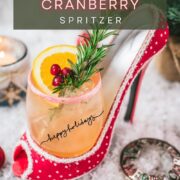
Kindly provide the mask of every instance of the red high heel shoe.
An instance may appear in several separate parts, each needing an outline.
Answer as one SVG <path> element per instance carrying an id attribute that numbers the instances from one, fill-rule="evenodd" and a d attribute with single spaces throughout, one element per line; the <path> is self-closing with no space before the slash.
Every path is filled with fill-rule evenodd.
<path id="1" fill-rule="evenodd" d="M 112 62 L 106 60 L 107 66 L 102 78 L 103 86 L 103 90 L 106 107 L 105 110 L 107 116 L 107 120 L 97 142 L 91 150 L 81 156 L 73 158 L 59 158 L 46 152 L 35 143 L 28 132 L 23 135 L 15 150 L 14 154 L 13 171 L 15 175 L 25 179 L 34 180 L 38 179 L 45 180 L 52 179 L 50 180 L 69 179 L 78 178 L 94 169 L 101 163 L 108 151 L 111 141 L 114 126 L 120 110 L 121 104 L 129 87 L 130 87 L 133 81 L 146 64 L 150 62 L 150 58 L 161 50 L 166 44 L 169 32 L 167 26 L 165 29 L 151 30 L 127 30 L 121 31 L 119 36 L 115 41 L 116 45 L 107 57 L 110 61 L 111 53 L 116 54 Z M 129 115 L 133 115 L 132 107 Z M 154 18 L 152 9 L 151 8 L 152 19 Z M 130 116 L 126 117 L 129 119 Z"/>

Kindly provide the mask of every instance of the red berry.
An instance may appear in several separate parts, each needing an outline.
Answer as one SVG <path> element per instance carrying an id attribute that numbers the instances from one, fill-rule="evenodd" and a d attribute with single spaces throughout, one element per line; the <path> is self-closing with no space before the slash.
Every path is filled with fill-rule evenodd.
<path id="1" fill-rule="evenodd" d="M 63 69 L 62 70 L 62 75 L 66 77 L 72 73 L 72 70 L 70 68 L 66 67 Z"/>
<path id="2" fill-rule="evenodd" d="M 2 167 L 5 161 L 5 154 L 2 148 L 0 146 L 0 169 Z"/>
<path id="3" fill-rule="evenodd" d="M 61 69 L 59 65 L 57 64 L 53 64 L 51 67 L 51 71 L 50 71 L 52 75 L 57 75 L 61 73 Z"/>
<path id="4" fill-rule="evenodd" d="M 56 87 L 62 85 L 60 84 L 64 82 L 64 81 L 63 77 L 59 75 L 55 77 L 54 78 L 52 84 L 52 85 Z"/>
<path id="5" fill-rule="evenodd" d="M 85 32 L 81 34 L 81 35 L 77 40 L 77 44 L 79 47 L 80 44 L 85 45 L 86 44 L 87 45 L 89 40 L 90 40 L 89 34 Z M 82 37 L 81 36 L 85 36 L 83 37 Z M 86 37 L 85 39 L 84 37 Z"/>

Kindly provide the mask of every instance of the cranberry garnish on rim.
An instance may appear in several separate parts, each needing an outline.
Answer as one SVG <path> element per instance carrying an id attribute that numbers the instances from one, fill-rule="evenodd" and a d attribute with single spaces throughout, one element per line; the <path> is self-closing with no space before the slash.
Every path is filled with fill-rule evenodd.
<path id="1" fill-rule="evenodd" d="M 52 84 L 53 86 L 57 87 L 61 85 L 61 83 L 65 82 L 64 81 L 63 77 L 59 75 L 58 75 L 54 77 Z"/>
<path id="2" fill-rule="evenodd" d="M 62 70 L 62 74 L 65 78 L 66 77 L 72 73 L 72 70 L 70 68 L 66 67 L 63 69 Z"/>
<path id="3" fill-rule="evenodd" d="M 85 45 L 87 45 L 89 40 L 90 40 L 89 34 L 86 32 L 85 32 L 81 34 L 77 40 L 77 44 L 78 46 L 82 44 L 83 45 L 87 44 Z"/>
<path id="4" fill-rule="evenodd" d="M 61 69 L 59 65 L 58 64 L 54 64 L 51 66 L 51 70 L 50 71 L 52 75 L 56 75 L 55 76 L 60 74 L 61 73 Z"/>

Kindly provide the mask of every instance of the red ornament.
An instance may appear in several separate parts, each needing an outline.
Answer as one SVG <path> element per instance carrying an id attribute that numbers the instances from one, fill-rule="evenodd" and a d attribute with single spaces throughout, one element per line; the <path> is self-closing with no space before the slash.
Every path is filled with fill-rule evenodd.
<path id="1" fill-rule="evenodd" d="M 89 34 L 86 32 L 82 33 L 81 35 L 77 40 L 77 44 L 78 46 L 82 44 L 82 45 L 86 45 L 84 44 L 88 45 L 88 41 L 90 40 Z M 84 38 L 85 36 L 87 38 Z M 83 35 L 84 37 L 82 37 Z"/>
<path id="2" fill-rule="evenodd" d="M 62 74 L 65 78 L 66 77 L 72 73 L 72 70 L 70 68 L 66 67 L 63 69 L 62 70 Z"/>
<path id="3" fill-rule="evenodd" d="M 5 161 L 5 154 L 2 148 L 0 146 L 0 167 L 1 169 Z"/>
<path id="4" fill-rule="evenodd" d="M 54 64 L 51 66 L 51 70 L 50 71 L 52 75 L 56 75 L 55 76 L 60 74 L 61 73 L 61 69 L 59 65 L 58 64 Z"/>
<path id="5" fill-rule="evenodd" d="M 55 76 L 53 80 L 52 85 L 56 87 L 61 85 L 62 82 L 63 84 L 64 80 L 62 76 L 58 75 L 59 76 Z"/>

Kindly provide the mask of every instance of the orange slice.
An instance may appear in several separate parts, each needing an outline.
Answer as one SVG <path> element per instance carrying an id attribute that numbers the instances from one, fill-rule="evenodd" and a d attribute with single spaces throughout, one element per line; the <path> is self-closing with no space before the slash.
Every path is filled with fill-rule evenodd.
<path id="1" fill-rule="evenodd" d="M 36 87 L 44 93 L 47 94 L 52 95 L 53 89 L 52 82 L 54 77 L 50 72 L 51 66 L 54 64 L 58 64 L 62 69 L 65 67 L 70 67 L 70 64 L 68 63 L 68 59 L 75 63 L 77 59 L 77 51 L 76 47 L 72 46 L 64 45 L 60 45 L 58 46 L 54 46 L 47 49 L 40 53 L 33 63 L 32 74 L 32 78 Z"/>

